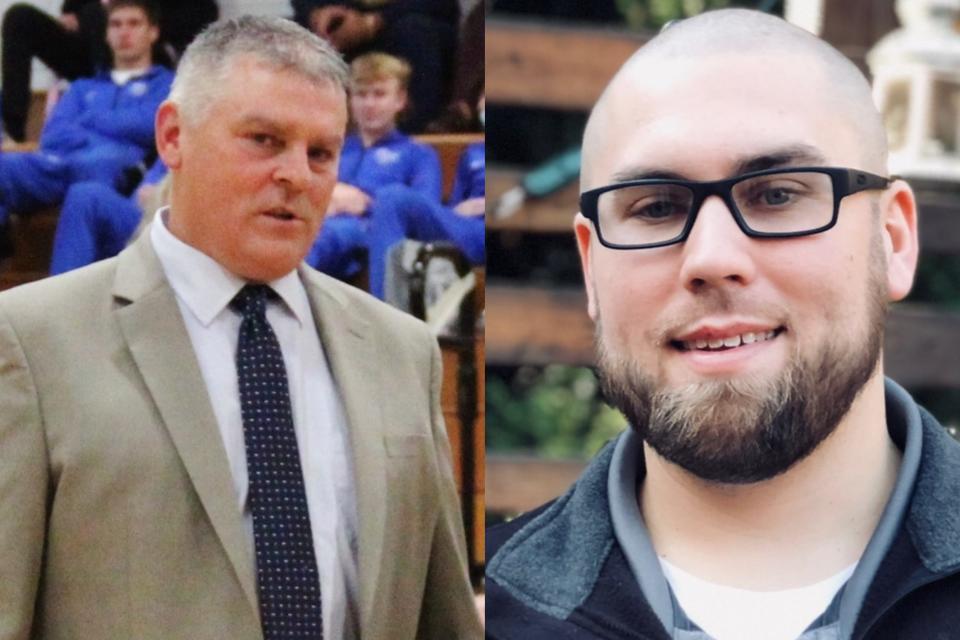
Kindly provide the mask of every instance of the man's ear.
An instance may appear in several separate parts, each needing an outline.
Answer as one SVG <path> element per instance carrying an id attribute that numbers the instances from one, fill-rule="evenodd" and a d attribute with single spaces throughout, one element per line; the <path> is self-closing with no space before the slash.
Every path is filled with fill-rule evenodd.
<path id="1" fill-rule="evenodd" d="M 588 305 L 587 310 L 591 320 L 597 321 L 597 303 L 593 284 L 590 255 L 592 247 L 593 224 L 580 213 L 576 214 L 574 221 L 574 228 L 582 269 Z"/>
<path id="2" fill-rule="evenodd" d="M 886 254 L 888 296 L 891 301 L 900 300 L 907 296 L 912 286 L 917 266 L 919 250 L 918 227 L 916 200 L 911 188 L 904 180 L 897 180 L 889 188 L 881 200 L 881 220 L 885 254 Z"/>
<path id="3" fill-rule="evenodd" d="M 181 148 L 182 140 L 182 125 L 178 106 L 170 101 L 165 101 L 159 107 L 156 116 L 155 137 L 159 156 L 170 170 L 178 170 L 182 162 L 182 152 Z"/>

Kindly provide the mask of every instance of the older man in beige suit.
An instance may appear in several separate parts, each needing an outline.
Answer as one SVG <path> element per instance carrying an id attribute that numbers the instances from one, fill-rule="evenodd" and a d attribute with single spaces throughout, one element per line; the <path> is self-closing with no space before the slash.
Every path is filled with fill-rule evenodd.
<path id="1" fill-rule="evenodd" d="M 212 27 L 187 51 L 170 98 L 157 112 L 157 148 L 172 172 L 171 206 L 118 258 L 0 295 L 0 638 L 173 640 L 481 638 L 466 573 L 466 555 L 438 396 L 441 376 L 438 349 L 424 326 L 299 264 L 320 225 L 333 186 L 346 123 L 345 68 L 327 45 L 285 21 L 244 18 Z"/>

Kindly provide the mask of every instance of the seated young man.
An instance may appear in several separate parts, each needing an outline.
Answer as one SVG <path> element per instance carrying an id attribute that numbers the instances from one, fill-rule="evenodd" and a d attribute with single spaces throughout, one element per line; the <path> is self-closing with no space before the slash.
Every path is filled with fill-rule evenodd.
<path id="1" fill-rule="evenodd" d="M 444 206 L 406 186 L 394 185 L 381 190 L 372 210 L 369 233 L 369 270 L 370 292 L 382 300 L 385 296 L 384 286 L 387 254 L 392 246 L 404 239 L 412 239 L 427 242 L 446 240 L 454 243 L 473 265 L 483 263 L 485 255 L 484 235 L 485 231 L 485 144 L 481 142 L 468 146 L 460 158 L 453 190 L 448 206 Z"/>
<path id="2" fill-rule="evenodd" d="M 111 187 L 95 182 L 83 182 L 74 184 L 68 189 L 62 205 L 54 240 L 50 273 L 54 275 L 82 267 L 97 261 L 117 255 L 128 243 L 140 224 L 145 214 L 152 214 L 148 203 L 153 202 L 161 181 L 168 173 L 167 166 L 158 158 L 151 167 L 134 193 L 128 197 L 123 196 Z"/>
<path id="3" fill-rule="evenodd" d="M 158 37 L 157 17 L 146 0 L 111 0 L 107 8 L 107 41 L 113 57 L 113 70 L 88 78 L 76 80 L 57 104 L 43 130 L 38 152 L 0 154 L 0 224 L 5 223 L 10 212 L 23 212 L 60 203 L 71 184 L 83 181 L 93 181 L 113 187 L 125 168 L 139 164 L 153 147 L 154 113 L 167 94 L 174 75 L 168 69 L 152 64 L 151 48 Z"/>
<path id="4" fill-rule="evenodd" d="M 370 212 L 381 190 L 391 185 L 404 185 L 439 204 L 442 183 L 439 159 L 431 147 L 417 143 L 397 130 L 397 119 L 407 104 L 407 85 L 411 71 L 410 66 L 400 59 L 381 53 L 370 53 L 356 58 L 351 65 L 352 88 L 349 103 L 356 131 L 347 137 L 341 155 L 338 180 L 321 230 L 305 261 L 314 268 L 339 278 L 346 278 L 356 274 L 360 267 L 358 254 L 368 246 L 367 232 Z"/>
<path id="5" fill-rule="evenodd" d="M 63 0 L 59 17 L 51 15 L 30 1 L 13 4 L 4 12 L 0 26 L 0 85 L 2 89 L 0 104 L 5 132 L 14 140 L 22 143 L 27 137 L 26 127 L 30 102 L 31 72 L 33 60 L 39 60 L 57 76 L 70 80 L 94 74 L 98 68 L 109 65 L 111 58 L 105 39 L 107 10 L 102 0 Z M 216 0 L 157 0 L 154 4 L 159 10 L 159 41 L 154 47 L 156 62 L 172 68 L 187 44 L 208 24 L 216 20 L 219 12 Z"/>

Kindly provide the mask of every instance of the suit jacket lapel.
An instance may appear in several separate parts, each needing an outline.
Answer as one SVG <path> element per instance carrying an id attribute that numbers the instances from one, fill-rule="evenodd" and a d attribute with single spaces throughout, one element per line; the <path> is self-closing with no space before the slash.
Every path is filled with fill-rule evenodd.
<path id="1" fill-rule="evenodd" d="M 203 506 L 233 565 L 242 588 L 257 615 L 258 609 L 253 564 L 223 443 L 195 355 L 172 289 L 167 283 L 146 232 L 137 242 L 120 255 L 114 286 L 114 296 L 130 303 L 117 310 L 120 325 L 134 360 L 151 393 Z"/>
<path id="2" fill-rule="evenodd" d="M 359 526 L 359 576 L 361 588 L 360 608 L 362 636 L 380 637 L 371 631 L 378 625 L 378 603 L 383 603 L 386 595 L 379 593 L 381 583 L 380 576 L 385 536 L 388 494 L 383 430 L 384 418 L 381 399 L 370 395 L 372 390 L 386 388 L 376 380 L 382 375 L 382 360 L 377 357 L 373 340 L 369 339 L 371 328 L 367 320 L 353 310 L 336 290 L 323 282 L 324 277 L 302 269 L 301 276 L 306 287 L 323 348 L 344 405 L 353 452 Z"/>

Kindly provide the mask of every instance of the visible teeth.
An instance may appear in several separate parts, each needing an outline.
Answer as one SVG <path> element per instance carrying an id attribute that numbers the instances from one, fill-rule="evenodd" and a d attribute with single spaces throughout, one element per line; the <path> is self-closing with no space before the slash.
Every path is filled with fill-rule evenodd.
<path id="1" fill-rule="evenodd" d="M 747 332 L 743 334 L 722 338 L 698 339 L 691 341 L 683 341 L 683 347 L 687 350 L 714 350 L 724 348 L 734 348 L 744 344 L 751 344 L 772 339 L 776 336 L 776 329 L 764 332 Z"/>

